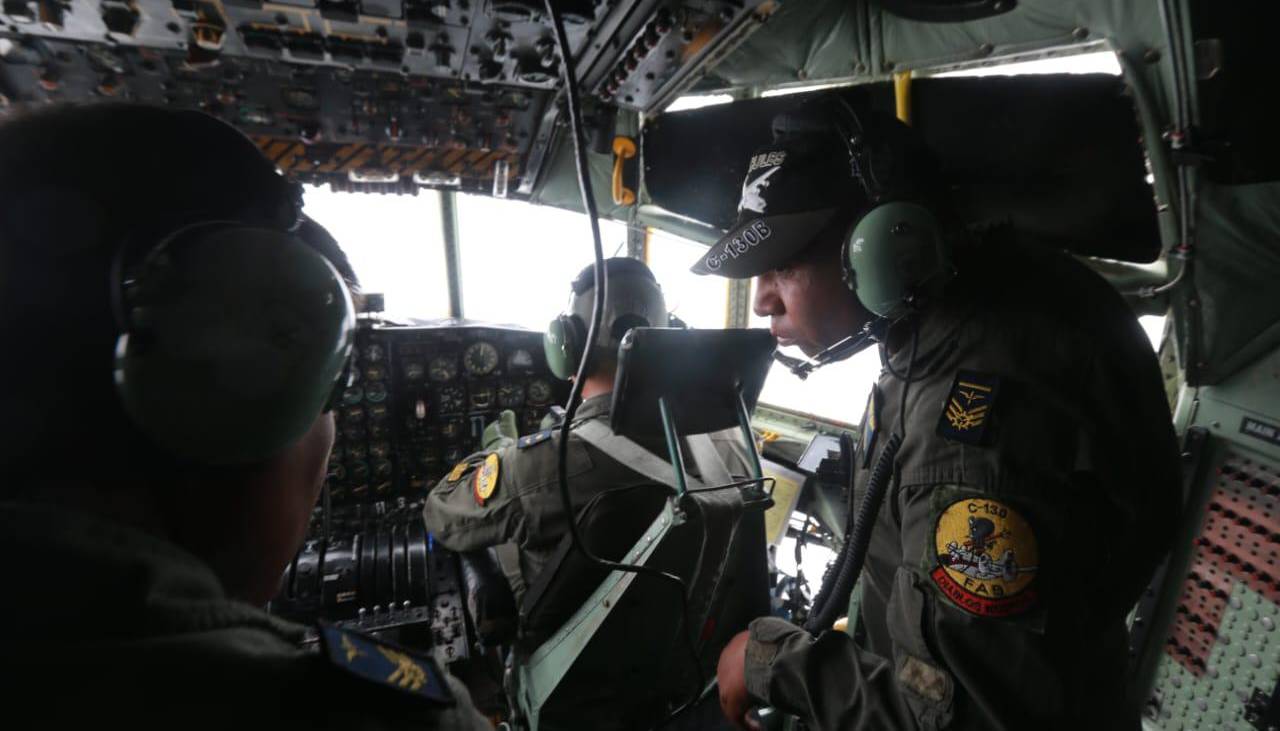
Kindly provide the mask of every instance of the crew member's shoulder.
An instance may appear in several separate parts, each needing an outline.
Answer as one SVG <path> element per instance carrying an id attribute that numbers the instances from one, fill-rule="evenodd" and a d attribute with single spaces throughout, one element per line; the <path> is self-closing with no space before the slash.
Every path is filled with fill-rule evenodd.
<path id="1" fill-rule="evenodd" d="M 465 687 L 426 653 L 407 648 L 360 632 L 331 625 L 320 625 L 320 641 L 309 659 L 313 662 L 320 693 L 313 695 L 312 705 L 325 706 L 326 702 L 314 703 L 315 698 L 331 699 L 329 707 L 317 714 L 323 721 L 322 726 L 364 729 L 437 728 L 490 730 L 491 726 L 474 707 Z"/>

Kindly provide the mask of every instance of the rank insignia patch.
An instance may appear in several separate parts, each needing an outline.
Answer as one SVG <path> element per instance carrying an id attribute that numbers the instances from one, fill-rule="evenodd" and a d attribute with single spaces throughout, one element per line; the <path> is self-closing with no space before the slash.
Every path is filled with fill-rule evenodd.
<path id="1" fill-rule="evenodd" d="M 473 480 L 473 491 L 477 504 L 482 506 L 494 493 L 498 484 L 500 462 L 497 454 L 489 454 L 475 473 Z"/>
<path id="2" fill-rule="evenodd" d="M 432 659 L 353 631 L 341 629 L 330 624 L 321 624 L 320 633 L 325 654 L 333 665 L 364 679 L 442 704 L 452 705 L 454 700 L 439 670 Z"/>
<path id="3" fill-rule="evenodd" d="M 1037 594 L 1033 585 L 1039 561 L 1036 538 L 1028 522 L 1014 509 L 999 501 L 983 498 L 966 498 L 951 503 L 939 515 L 935 528 L 934 547 L 938 564 L 931 574 L 932 581 L 952 603 L 970 614 L 988 617 L 1005 617 L 1023 613 L 1037 604 Z"/>
<path id="4" fill-rule="evenodd" d="M 541 443 L 551 438 L 556 429 L 547 429 L 517 439 L 517 445 L 519 449 L 524 449 Z"/>
<path id="5" fill-rule="evenodd" d="M 945 404 L 937 429 L 938 434 L 947 440 L 977 445 L 984 444 L 999 391 L 1000 379 L 992 375 L 971 371 L 959 371 Z"/>
<path id="6" fill-rule="evenodd" d="M 465 460 L 456 464 L 446 477 L 447 482 L 454 482 L 462 478 L 471 467 L 471 463 Z"/>

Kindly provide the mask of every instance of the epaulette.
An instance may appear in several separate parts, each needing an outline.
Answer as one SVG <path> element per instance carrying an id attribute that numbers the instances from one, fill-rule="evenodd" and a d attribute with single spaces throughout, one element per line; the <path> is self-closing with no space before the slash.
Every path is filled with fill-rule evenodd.
<path id="1" fill-rule="evenodd" d="M 517 447 L 520 449 L 525 449 L 536 445 L 546 441 L 562 429 L 563 424 L 561 423 L 553 427 L 521 437 L 517 441 Z M 585 419 L 575 419 L 570 426 L 571 431 L 585 421 Z"/>
<path id="2" fill-rule="evenodd" d="M 371 637 L 353 630 L 344 629 L 322 622 L 319 628 L 323 652 L 332 665 L 361 679 L 381 685 L 442 705 L 454 706 L 455 700 L 440 670 L 432 658 Z"/>
<path id="3" fill-rule="evenodd" d="M 543 430 L 538 432 L 521 437 L 517 441 L 517 447 L 522 450 L 549 440 L 558 429 L 556 428 Z"/>

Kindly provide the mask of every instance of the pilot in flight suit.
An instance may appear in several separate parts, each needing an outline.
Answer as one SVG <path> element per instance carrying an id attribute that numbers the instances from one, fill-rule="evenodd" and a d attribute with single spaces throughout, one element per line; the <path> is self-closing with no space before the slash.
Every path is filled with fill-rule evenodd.
<path id="1" fill-rule="evenodd" d="M 323 479 L 335 428 L 326 403 L 340 386 L 354 326 L 350 266 L 327 234 L 307 221 L 298 230 L 300 195 L 240 132 L 205 114 L 121 104 L 48 108 L 0 125 L 0 312 L 5 340 L 32 355 L 5 359 L 3 378 L 14 387 L 0 436 L 0 548 L 9 559 L 0 623 L 5 629 L 1 664 L 7 715 L 45 727 L 96 726 L 214 728 L 243 727 L 491 729 L 460 684 L 425 658 L 356 633 L 324 626 L 319 646 L 303 647 L 304 628 L 261 611 L 303 537 Z"/>
<path id="2" fill-rule="evenodd" d="M 694 266 L 694 272 L 757 280 L 754 306 L 782 343 L 798 345 L 811 356 L 870 323 L 882 344 L 883 371 L 874 388 L 861 427 L 849 515 L 856 514 L 879 467 L 884 474 L 883 503 L 874 515 L 861 583 L 861 607 L 847 634 L 820 627 L 817 636 L 777 618 L 758 619 L 722 653 L 719 671 L 722 707 L 737 724 L 753 700 L 797 715 L 815 729 L 934 729 L 1139 728 L 1138 709 L 1126 702 L 1127 616 L 1171 539 L 1180 505 L 1176 445 L 1157 363 L 1132 313 L 1104 280 L 1061 252 L 1035 249 L 1005 227 L 968 235 L 945 218 L 932 157 L 912 131 L 894 118 L 827 97 L 774 119 L 774 142 L 751 158 L 737 225 Z M 849 595 L 832 597 L 843 616 Z"/>
<path id="3" fill-rule="evenodd" d="M 456 552 L 503 546 L 498 556 L 518 601 L 549 560 L 568 530 L 558 485 L 558 428 L 552 427 L 467 457 L 430 492 L 424 510 L 425 524 L 435 539 Z M 608 298 L 597 344 L 596 367 L 583 386 L 584 399 L 575 416 L 575 430 L 588 421 L 608 425 L 618 346 L 627 330 L 636 326 L 667 326 L 668 316 L 660 289 L 646 265 L 631 258 L 606 259 L 609 276 Z M 579 506 L 604 489 L 654 482 L 571 431 L 567 465 L 571 499 Z M 732 430 L 709 435 L 716 454 L 734 480 L 744 479 L 751 471 L 740 431 Z M 569 313 L 556 321 L 575 321 L 585 337 L 585 324 L 590 318 L 594 287 L 594 269 L 588 266 L 575 280 Z M 493 486 L 480 486 L 487 461 L 497 473 Z M 641 446 L 665 460 L 666 444 L 641 442 Z M 556 375 L 568 378 L 576 365 L 576 361 Z M 697 475 L 694 459 L 685 466 Z M 549 354 L 553 369 L 557 357 Z"/>

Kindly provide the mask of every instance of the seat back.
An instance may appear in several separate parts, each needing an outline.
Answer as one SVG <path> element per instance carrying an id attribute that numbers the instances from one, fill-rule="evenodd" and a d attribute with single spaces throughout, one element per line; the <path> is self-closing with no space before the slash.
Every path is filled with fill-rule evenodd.
<path id="1" fill-rule="evenodd" d="M 646 575 L 607 571 L 589 562 L 567 541 L 527 595 L 522 610 L 522 640 L 516 653 L 527 672 L 560 676 L 534 710 L 537 729 L 634 729 L 650 727 L 664 715 L 671 704 L 685 701 L 700 689 L 688 642 L 679 633 L 687 631 L 680 594 L 673 582 Z M 723 610 L 726 598 L 720 595 L 728 557 L 744 509 L 740 493 L 734 489 L 690 494 L 680 501 L 681 522 L 665 486 L 649 485 L 603 492 L 580 515 L 583 542 L 609 560 L 628 560 L 677 576 L 689 587 L 688 611 L 694 647 L 701 653 L 717 623 L 707 623 L 713 607 Z M 714 659 L 703 657 L 703 673 Z M 649 550 L 637 557 L 636 545 Z"/>

